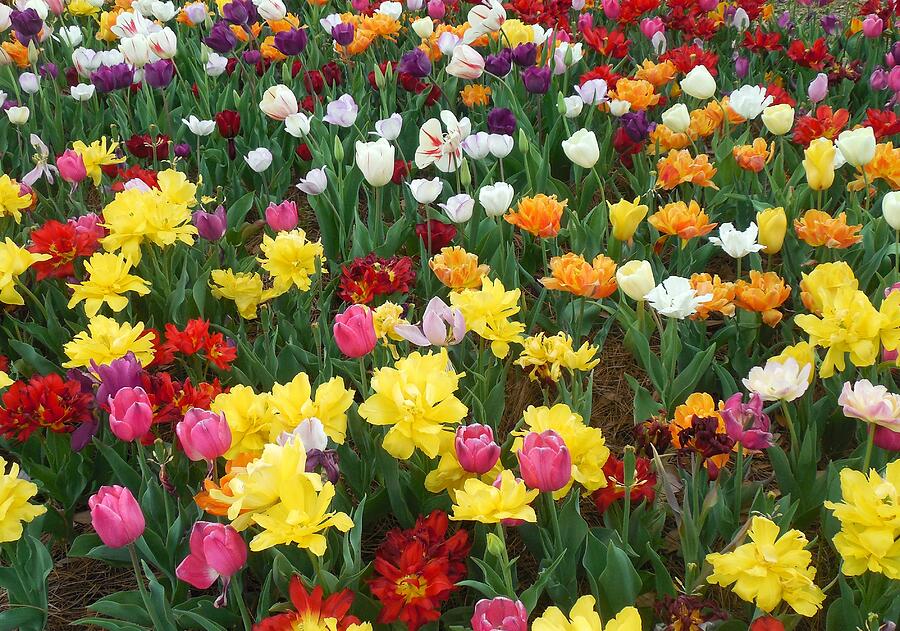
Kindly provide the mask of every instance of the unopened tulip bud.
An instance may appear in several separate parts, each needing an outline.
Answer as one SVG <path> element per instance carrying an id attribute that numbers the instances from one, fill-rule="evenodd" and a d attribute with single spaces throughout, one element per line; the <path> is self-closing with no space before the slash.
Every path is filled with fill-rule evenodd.
<path id="1" fill-rule="evenodd" d="M 553 492 L 563 488 L 571 481 L 572 467 L 571 456 L 565 442 L 559 434 L 551 429 L 540 433 L 532 432 L 526 435 L 522 447 L 517 453 L 521 475 L 527 486 L 545 492 Z"/>
<path id="2" fill-rule="evenodd" d="M 88 501 L 91 516 L 92 526 L 105 545 L 111 548 L 121 548 L 134 542 L 143 534 L 145 527 L 145 520 L 140 507 L 129 489 L 121 486 L 102 486 Z"/>
<path id="3" fill-rule="evenodd" d="M 121 440 L 128 442 L 142 438 L 149 431 L 153 418 L 152 406 L 146 391 L 140 387 L 126 387 L 121 389 L 113 396 L 109 397 L 108 402 L 110 410 L 109 421 L 112 432 Z"/>

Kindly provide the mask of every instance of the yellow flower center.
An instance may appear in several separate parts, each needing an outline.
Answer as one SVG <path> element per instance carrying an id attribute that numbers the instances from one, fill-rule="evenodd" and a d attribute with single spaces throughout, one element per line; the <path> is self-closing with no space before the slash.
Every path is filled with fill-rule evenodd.
<path id="1" fill-rule="evenodd" d="M 404 598 L 405 603 L 409 603 L 413 601 L 424 597 L 427 589 L 427 582 L 421 577 L 417 575 L 406 575 L 397 582 L 396 593 Z"/>

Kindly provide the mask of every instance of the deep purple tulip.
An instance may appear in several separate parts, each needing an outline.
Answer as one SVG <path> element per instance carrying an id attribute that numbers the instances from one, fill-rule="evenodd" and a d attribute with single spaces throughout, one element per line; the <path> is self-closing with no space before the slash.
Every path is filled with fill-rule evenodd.
<path id="1" fill-rule="evenodd" d="M 190 144 L 186 143 L 179 143 L 174 145 L 174 152 L 177 157 L 182 158 L 186 158 L 190 156 L 192 151 Z"/>
<path id="2" fill-rule="evenodd" d="M 149 63 L 144 66 L 144 75 L 147 82 L 152 88 L 159 89 L 165 88 L 172 82 L 175 72 L 175 67 L 173 61 L 166 59 L 162 59 L 155 62 Z"/>
<path id="3" fill-rule="evenodd" d="M 504 48 L 497 54 L 488 55 L 485 60 L 485 70 L 490 73 L 497 76 L 502 77 L 506 76 L 511 70 L 512 64 L 512 50 L 508 48 Z"/>
<path id="4" fill-rule="evenodd" d="M 341 46 L 347 46 L 352 43 L 355 35 L 355 24 L 343 22 L 334 26 L 331 31 L 332 37 L 337 44 Z"/>
<path id="5" fill-rule="evenodd" d="M 735 70 L 737 78 L 744 79 L 747 75 L 749 71 L 750 61 L 747 57 L 742 56 L 738 56 L 735 62 Z"/>
<path id="6" fill-rule="evenodd" d="M 516 65 L 525 68 L 534 66 L 537 60 L 537 46 L 533 43 L 527 43 L 520 44 L 512 50 L 512 59 Z"/>
<path id="7" fill-rule="evenodd" d="M 517 127 L 516 117 L 512 111 L 506 108 L 493 108 L 487 118 L 487 123 L 490 133 L 512 136 L 515 132 Z"/>
<path id="8" fill-rule="evenodd" d="M 552 76 L 550 67 L 545 66 L 541 67 L 532 66 L 524 70 L 521 75 L 524 86 L 527 92 L 534 94 L 545 94 L 549 91 Z"/>
<path id="9" fill-rule="evenodd" d="M 841 29 L 841 21 L 837 16 L 833 14 L 822 16 L 821 21 L 821 25 L 828 35 L 833 35 Z"/>
<path id="10" fill-rule="evenodd" d="M 777 18 L 777 23 L 780 28 L 788 31 L 793 30 L 794 24 L 791 18 L 791 15 L 789 11 L 785 11 Z"/>
<path id="11" fill-rule="evenodd" d="M 134 68 L 125 62 L 111 66 L 102 66 L 95 71 L 91 73 L 90 77 L 98 92 L 103 93 L 107 93 L 119 89 L 124 89 L 130 87 L 134 79 Z"/>
<path id="12" fill-rule="evenodd" d="M 244 26 L 249 23 L 257 21 L 258 15 L 255 7 L 251 0 L 233 0 L 222 7 L 222 16 L 230 23 Z"/>
<path id="13" fill-rule="evenodd" d="M 40 66 L 39 71 L 40 76 L 44 78 L 50 78 L 54 79 L 58 77 L 59 73 L 59 70 L 57 65 L 53 63 L 45 63 Z"/>
<path id="14" fill-rule="evenodd" d="M 262 59 L 262 55 L 260 51 L 256 50 L 245 50 L 242 54 L 242 59 L 245 64 L 252 66 L 256 66 Z"/>
<path id="15" fill-rule="evenodd" d="M 308 34 L 306 29 L 295 29 L 291 29 L 277 33 L 274 37 L 274 46 L 278 51 L 287 56 L 293 56 L 298 55 L 304 51 L 308 43 Z"/>
<path id="16" fill-rule="evenodd" d="M 237 39 L 235 35 L 229 27 L 224 21 L 219 21 L 214 24 L 209 34 L 203 41 L 210 49 L 222 54 L 230 52 L 237 43 Z"/>
<path id="17" fill-rule="evenodd" d="M 432 69 L 432 65 L 430 60 L 424 51 L 419 48 L 415 48 L 402 56 L 397 67 L 398 72 L 409 74 L 417 78 L 423 78 L 429 75 Z"/>
<path id="18" fill-rule="evenodd" d="M 649 120 L 645 111 L 642 110 L 637 112 L 629 112 L 620 117 L 620 124 L 630 139 L 635 143 L 639 143 L 647 139 L 657 124 Z"/>
<path id="19" fill-rule="evenodd" d="M 305 472 L 312 473 L 321 467 L 329 481 L 335 484 L 338 482 L 340 474 L 337 450 L 328 449 L 326 450 L 312 449 L 306 452 L 306 459 Z"/>
<path id="20" fill-rule="evenodd" d="M 32 8 L 28 8 L 23 11 L 12 11 L 10 15 L 11 24 L 16 37 L 23 45 L 27 47 L 29 43 L 36 39 L 43 27 L 43 22 L 36 10 Z"/>

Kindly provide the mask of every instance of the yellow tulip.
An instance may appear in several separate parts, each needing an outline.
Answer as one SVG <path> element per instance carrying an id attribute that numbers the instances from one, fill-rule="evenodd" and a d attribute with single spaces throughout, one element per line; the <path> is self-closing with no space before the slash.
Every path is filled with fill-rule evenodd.
<path id="1" fill-rule="evenodd" d="M 777 207 L 773 208 L 769 208 L 757 214 L 757 222 L 759 229 L 759 233 L 758 242 L 764 246 L 764 252 L 771 255 L 779 252 L 782 248 L 787 226 L 787 220 L 785 211 L 783 207 Z"/>
<path id="2" fill-rule="evenodd" d="M 810 189 L 818 191 L 827 190 L 832 186 L 834 179 L 834 167 L 835 149 L 832 141 L 826 138 L 818 138 L 811 143 L 809 147 L 805 150 L 803 164 Z"/>
<path id="3" fill-rule="evenodd" d="M 641 221 L 647 216 L 649 210 L 648 206 L 640 203 L 640 198 L 638 197 L 632 201 L 622 200 L 614 204 L 609 203 L 610 212 L 609 216 L 612 227 L 613 237 L 620 241 L 626 241 L 630 242 Z"/>

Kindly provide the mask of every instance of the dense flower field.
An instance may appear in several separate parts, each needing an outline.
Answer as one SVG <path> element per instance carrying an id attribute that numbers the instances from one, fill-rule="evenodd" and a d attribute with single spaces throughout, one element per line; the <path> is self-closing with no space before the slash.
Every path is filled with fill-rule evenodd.
<path id="1" fill-rule="evenodd" d="M 900 56 L 897 0 L 776 4 L 759 0 L 490 0 L 480 5 L 450 0 L 195 0 L 18 0 L 0 6 L 0 586 L 0 630 L 55 628 L 49 577 L 61 563 L 110 568 L 131 579 L 99 587 L 100 598 L 82 610 L 76 626 L 115 630 L 399 631 L 894 630 L 900 618 L 900 359 Z"/>

